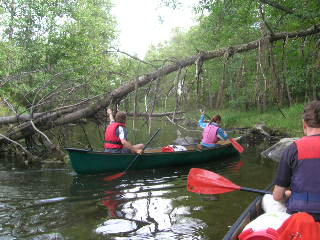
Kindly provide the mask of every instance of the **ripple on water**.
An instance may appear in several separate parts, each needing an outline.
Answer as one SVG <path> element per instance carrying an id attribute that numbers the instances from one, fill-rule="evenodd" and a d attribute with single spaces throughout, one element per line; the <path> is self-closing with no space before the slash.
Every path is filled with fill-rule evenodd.
<path id="1" fill-rule="evenodd" d="M 201 220 L 197 219 L 184 217 L 179 223 L 174 224 L 171 228 L 171 230 L 175 233 L 180 234 L 184 234 L 192 236 L 194 236 L 194 233 L 200 231 L 198 230 L 204 229 L 209 226 Z"/>
<path id="2" fill-rule="evenodd" d="M 137 224 L 133 221 L 126 220 L 122 219 L 112 219 L 105 221 L 103 224 L 96 229 L 96 233 L 106 235 L 106 234 L 125 233 L 131 232 L 137 229 Z"/>

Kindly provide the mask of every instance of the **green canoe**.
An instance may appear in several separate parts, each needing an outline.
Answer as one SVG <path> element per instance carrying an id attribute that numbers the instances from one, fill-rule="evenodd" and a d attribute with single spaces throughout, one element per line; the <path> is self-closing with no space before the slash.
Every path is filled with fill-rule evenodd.
<path id="1" fill-rule="evenodd" d="M 238 153 L 231 144 L 229 141 L 225 141 L 219 146 L 211 149 L 199 150 L 196 145 L 186 146 L 188 151 L 172 152 L 161 152 L 161 148 L 147 149 L 144 152 L 130 168 L 131 169 L 145 169 L 164 168 L 170 166 L 174 166 L 192 164 L 196 164 L 205 162 L 222 160 L 228 157 Z M 121 171 L 124 171 L 136 155 L 134 154 L 117 154 L 107 153 L 100 151 L 95 151 L 82 149 L 66 148 L 69 155 L 72 166 L 76 173 L 81 174 L 92 174 Z"/>

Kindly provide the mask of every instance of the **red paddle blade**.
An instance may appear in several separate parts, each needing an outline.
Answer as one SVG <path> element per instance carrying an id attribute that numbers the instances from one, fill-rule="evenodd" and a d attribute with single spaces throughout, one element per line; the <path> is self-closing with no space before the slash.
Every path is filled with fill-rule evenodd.
<path id="1" fill-rule="evenodd" d="M 234 138 L 229 137 L 229 139 L 233 146 L 239 153 L 243 153 L 244 151 L 244 150 L 243 146 L 233 139 Z"/>
<path id="2" fill-rule="evenodd" d="M 119 173 L 102 178 L 107 181 L 111 181 L 115 179 L 119 178 L 126 174 L 126 172 L 123 172 Z"/>
<path id="3" fill-rule="evenodd" d="M 203 194 L 220 194 L 230 192 L 237 190 L 240 190 L 241 187 L 235 184 L 229 180 L 220 175 L 210 171 L 204 169 L 196 168 L 192 168 L 189 173 L 188 180 L 188 191 Z"/>

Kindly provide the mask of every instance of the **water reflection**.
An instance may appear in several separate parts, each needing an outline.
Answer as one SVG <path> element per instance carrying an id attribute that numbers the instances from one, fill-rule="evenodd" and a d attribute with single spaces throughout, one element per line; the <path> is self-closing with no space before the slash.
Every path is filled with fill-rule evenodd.
<path id="1" fill-rule="evenodd" d="M 130 171 L 121 178 L 110 182 L 103 179 L 108 175 L 82 176 L 75 175 L 71 169 L 28 171 L 0 171 L 0 238 L 9 239 L 221 239 L 227 228 L 256 195 L 245 193 L 232 193 L 218 196 L 208 195 L 200 195 L 188 192 L 186 188 L 188 174 L 190 167 L 198 167 L 219 173 L 240 185 L 256 188 L 263 187 L 269 183 L 274 169 L 272 163 L 259 160 L 256 153 L 248 151 L 245 155 L 217 162 L 174 168 L 137 171 Z M 252 178 L 256 178 L 256 183 L 252 182 Z"/>
<path id="2" fill-rule="evenodd" d="M 74 182 L 70 189 L 73 195 L 103 196 L 100 201 L 102 206 L 106 209 L 106 216 L 97 224 L 95 233 L 117 239 L 117 238 L 126 236 L 132 239 L 195 239 L 201 235 L 202 230 L 208 227 L 204 221 L 193 216 L 193 213 L 202 210 L 201 205 L 195 206 L 192 203 L 192 195 L 186 191 L 186 187 L 187 177 L 190 167 L 176 168 L 149 170 L 131 172 L 121 179 L 117 179 L 113 181 L 104 181 L 105 175 L 93 176 L 78 176 L 74 178 Z M 234 167 L 239 163 L 239 158 L 233 158 L 220 163 L 201 165 L 198 167 L 213 168 L 218 171 L 234 171 Z M 217 196 L 209 196 L 199 195 L 201 200 L 211 201 L 218 200 Z"/>

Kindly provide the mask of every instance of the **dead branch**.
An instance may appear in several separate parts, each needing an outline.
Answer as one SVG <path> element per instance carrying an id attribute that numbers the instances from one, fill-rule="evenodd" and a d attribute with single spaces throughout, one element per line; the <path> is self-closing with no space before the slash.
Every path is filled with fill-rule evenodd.
<path id="1" fill-rule="evenodd" d="M 35 126 L 32 120 L 30 122 L 33 128 L 47 140 L 47 142 L 49 142 L 52 146 L 53 144 L 48 137 Z"/>
<path id="2" fill-rule="evenodd" d="M 115 50 L 115 52 L 121 53 L 128 56 L 133 59 L 145 64 L 149 65 L 155 68 L 157 67 L 151 63 L 144 61 L 139 58 L 135 56 L 133 56 L 129 54 L 126 52 L 124 52 L 118 49 L 114 48 L 111 48 Z M 105 51 L 107 53 L 111 51 Z"/>

